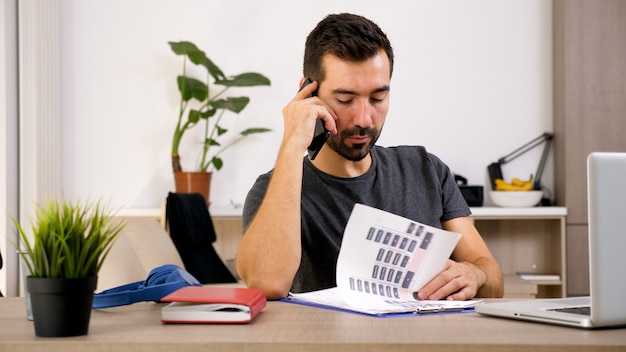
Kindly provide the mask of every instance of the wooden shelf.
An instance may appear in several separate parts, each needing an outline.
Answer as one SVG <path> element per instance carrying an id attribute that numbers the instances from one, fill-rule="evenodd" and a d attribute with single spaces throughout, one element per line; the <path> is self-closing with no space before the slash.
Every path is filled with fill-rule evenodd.
<path id="1" fill-rule="evenodd" d="M 159 218 L 163 216 L 165 211 L 165 204 L 163 204 L 161 208 L 123 208 L 118 211 L 116 215 L 124 217 L 152 217 Z M 209 210 L 212 217 L 241 217 L 242 213 L 242 207 L 210 207 Z"/>
<path id="2" fill-rule="evenodd" d="M 567 207 L 530 207 L 518 208 L 496 207 L 471 207 L 472 217 L 476 219 L 503 218 L 509 219 L 510 218 L 531 218 L 535 219 L 542 218 L 559 218 L 567 215 Z"/>
<path id="3" fill-rule="evenodd" d="M 514 297 L 527 296 L 535 285 L 537 297 L 563 297 L 567 296 L 566 287 L 566 268 L 565 231 L 567 208 L 563 207 L 500 208 L 496 207 L 473 207 L 471 218 L 500 265 L 505 276 L 505 297 Z M 555 273 L 561 275 L 561 281 L 527 281 L 520 278 L 516 272 L 543 273 Z"/>

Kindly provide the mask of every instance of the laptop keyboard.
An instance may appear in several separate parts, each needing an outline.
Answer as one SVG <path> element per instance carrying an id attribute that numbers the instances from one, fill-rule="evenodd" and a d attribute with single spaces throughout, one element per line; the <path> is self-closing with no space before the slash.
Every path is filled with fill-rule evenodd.
<path id="1" fill-rule="evenodd" d="M 552 311 L 577 314 L 582 315 L 590 315 L 591 313 L 591 307 L 589 306 L 582 306 L 580 307 L 574 307 L 558 308 L 550 309 L 548 310 Z"/>

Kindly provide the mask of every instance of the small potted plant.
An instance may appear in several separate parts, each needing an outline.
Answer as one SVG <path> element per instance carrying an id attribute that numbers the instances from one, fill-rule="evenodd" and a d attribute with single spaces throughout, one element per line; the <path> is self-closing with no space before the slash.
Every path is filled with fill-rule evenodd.
<path id="1" fill-rule="evenodd" d="M 226 111 L 237 113 L 241 112 L 248 104 L 250 100 L 247 96 L 233 97 L 224 97 L 225 93 L 232 87 L 270 86 L 270 80 L 259 73 L 249 72 L 227 77 L 218 66 L 206 56 L 205 52 L 189 41 L 168 42 L 175 55 L 184 55 L 182 74 L 177 77 L 177 85 L 181 97 L 178 115 L 178 119 L 174 132 L 172 142 L 171 157 L 177 192 L 190 193 L 198 192 L 204 195 L 208 205 L 211 174 L 211 170 L 220 170 L 224 164 L 220 155 L 226 150 L 251 134 L 267 132 L 271 129 L 257 127 L 244 130 L 238 136 L 227 143 L 222 144 L 221 140 L 228 131 L 221 122 Z M 200 160 L 197 169 L 190 172 L 183 171 L 179 151 L 179 147 L 184 134 L 195 126 L 202 126 L 204 137 L 200 147 Z M 187 75 L 187 70 L 188 63 L 203 67 L 207 71 L 206 82 Z M 189 181 L 197 180 L 202 183 L 198 186 L 190 185 Z M 212 92 L 212 86 L 221 86 L 220 91 Z"/>
<path id="2" fill-rule="evenodd" d="M 22 243 L 21 255 L 30 273 L 26 280 L 26 287 L 29 293 L 36 335 L 46 337 L 86 335 L 88 331 L 94 293 L 97 286 L 97 275 L 114 242 L 126 224 L 121 220 L 114 220 L 112 216 L 100 202 L 93 203 L 76 201 L 50 200 L 43 206 L 37 206 L 34 220 L 30 222 L 32 230 L 32 242 L 23 227 L 17 220 L 13 219 Z"/>

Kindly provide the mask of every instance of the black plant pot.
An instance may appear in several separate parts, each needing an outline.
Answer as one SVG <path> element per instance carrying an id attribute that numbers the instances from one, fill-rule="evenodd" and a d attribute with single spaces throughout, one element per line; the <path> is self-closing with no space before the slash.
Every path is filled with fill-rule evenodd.
<path id="1" fill-rule="evenodd" d="M 27 280 L 27 288 L 30 294 L 36 336 L 45 337 L 57 337 L 87 335 L 88 331 L 94 293 L 97 285 L 97 276 L 67 279 L 34 278 L 29 276 Z"/>

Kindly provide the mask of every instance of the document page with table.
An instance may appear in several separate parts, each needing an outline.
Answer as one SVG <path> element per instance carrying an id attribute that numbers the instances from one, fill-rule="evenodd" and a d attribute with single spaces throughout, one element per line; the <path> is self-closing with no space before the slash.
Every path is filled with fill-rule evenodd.
<path id="1" fill-rule="evenodd" d="M 380 316 L 402 313 L 409 314 L 464 310 L 470 309 L 480 301 L 426 301 L 417 299 L 413 294 L 440 272 L 460 239 L 460 234 L 443 230 L 419 223 L 403 217 L 361 204 L 356 204 L 345 229 L 337 264 L 337 287 L 305 293 L 291 293 L 285 301 Z"/>

